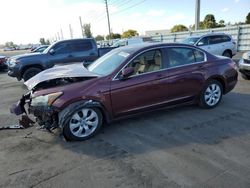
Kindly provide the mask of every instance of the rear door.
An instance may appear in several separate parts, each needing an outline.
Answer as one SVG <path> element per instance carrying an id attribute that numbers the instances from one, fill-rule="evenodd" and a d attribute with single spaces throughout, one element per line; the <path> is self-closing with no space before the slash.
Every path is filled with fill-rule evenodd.
<path id="1" fill-rule="evenodd" d="M 167 73 L 166 71 L 167 76 L 162 80 L 167 86 L 167 90 L 162 91 L 162 95 L 166 97 L 165 99 L 168 103 L 173 102 L 173 103 L 186 102 L 194 99 L 199 93 L 205 81 L 206 72 L 209 65 L 206 61 L 206 57 L 204 52 L 197 50 L 193 48 L 185 47 L 170 47 L 165 48 L 164 55 L 168 58 Z"/>

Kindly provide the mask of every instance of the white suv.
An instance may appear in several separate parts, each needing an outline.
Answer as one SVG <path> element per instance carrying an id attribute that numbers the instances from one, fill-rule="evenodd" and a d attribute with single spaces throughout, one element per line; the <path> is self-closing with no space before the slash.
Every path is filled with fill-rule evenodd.
<path id="1" fill-rule="evenodd" d="M 236 44 L 234 40 L 233 40 L 231 36 L 223 33 L 210 33 L 208 34 L 207 34 L 199 36 L 191 36 L 187 38 L 183 41 L 181 42 L 188 44 L 194 45 L 199 47 L 207 51 L 212 54 L 216 55 L 220 55 L 232 58 L 236 53 Z"/>

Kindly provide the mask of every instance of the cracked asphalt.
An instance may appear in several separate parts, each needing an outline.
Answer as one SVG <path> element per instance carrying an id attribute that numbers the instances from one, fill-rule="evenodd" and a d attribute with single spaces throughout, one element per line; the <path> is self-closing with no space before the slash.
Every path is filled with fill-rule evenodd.
<path id="1" fill-rule="evenodd" d="M 102 188 L 121 187 L 198 187 L 205 187 L 246 188 L 250 187 L 250 81 L 243 80 L 239 76 L 239 81 L 235 89 L 230 93 L 224 96 L 222 102 L 216 109 L 208 110 L 201 109 L 196 106 L 188 106 L 154 112 L 149 114 L 145 114 L 131 119 L 120 121 L 104 127 L 99 135 L 85 142 L 65 142 L 58 131 L 53 134 L 32 127 L 24 130 L 0 130 L 0 187 L 87 187 L 98 187 Z M 19 99 L 26 90 L 22 83 L 7 76 L 5 72 L 0 72 L 0 127 L 12 124 L 17 124 L 19 118 L 9 113 L 9 107 Z"/>

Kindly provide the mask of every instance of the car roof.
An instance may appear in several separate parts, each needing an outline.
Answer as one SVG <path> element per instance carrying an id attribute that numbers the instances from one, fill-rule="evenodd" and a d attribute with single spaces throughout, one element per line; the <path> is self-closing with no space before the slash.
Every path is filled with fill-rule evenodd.
<path id="1" fill-rule="evenodd" d="M 149 43 L 145 42 L 143 43 L 142 43 L 130 45 L 125 46 L 117 48 L 117 51 L 124 51 L 133 52 L 131 53 L 138 51 L 147 49 L 151 48 L 166 47 L 171 47 L 169 46 L 174 47 L 172 46 L 177 47 L 190 47 L 194 48 L 194 46 L 192 45 L 180 43 L 173 43 L 157 42 L 151 42 Z"/>
<path id="2" fill-rule="evenodd" d="M 207 36 L 211 36 L 222 35 L 231 36 L 229 34 L 223 33 L 211 33 L 213 32 L 199 35 L 192 35 L 187 38 L 198 38 Z"/>

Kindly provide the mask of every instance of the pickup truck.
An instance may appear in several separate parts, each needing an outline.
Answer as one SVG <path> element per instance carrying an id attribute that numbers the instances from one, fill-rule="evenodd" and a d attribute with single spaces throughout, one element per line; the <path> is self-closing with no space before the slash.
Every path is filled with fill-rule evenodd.
<path id="1" fill-rule="evenodd" d="M 26 81 L 35 75 L 44 70 L 52 67 L 55 65 L 65 65 L 70 63 L 79 62 L 87 62 L 87 64 L 94 61 L 101 56 L 113 49 L 109 47 L 107 48 L 98 48 L 94 39 L 90 38 L 86 38 L 84 39 L 80 39 L 62 40 L 55 43 L 48 47 L 43 53 L 39 53 L 25 54 L 11 57 L 7 60 L 8 68 L 8 76 L 15 77 L 19 80 L 24 79 L 22 80 Z"/>

